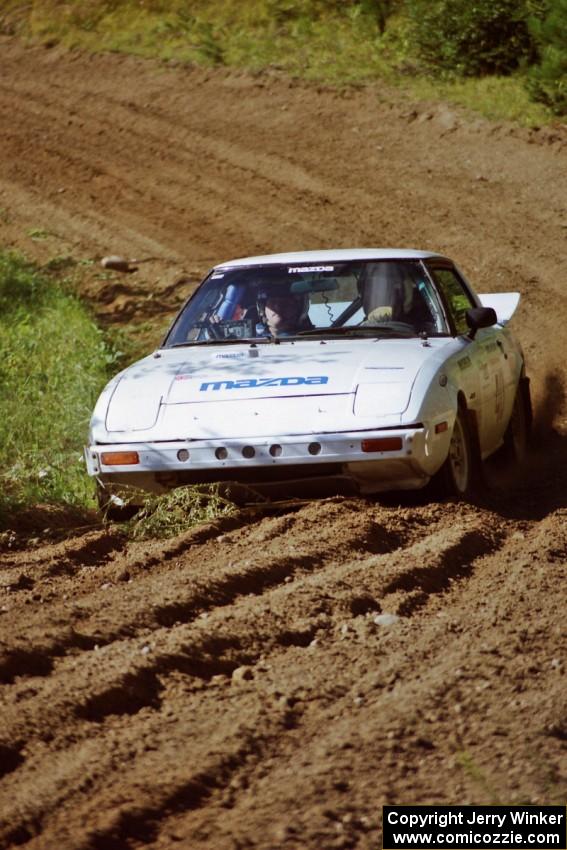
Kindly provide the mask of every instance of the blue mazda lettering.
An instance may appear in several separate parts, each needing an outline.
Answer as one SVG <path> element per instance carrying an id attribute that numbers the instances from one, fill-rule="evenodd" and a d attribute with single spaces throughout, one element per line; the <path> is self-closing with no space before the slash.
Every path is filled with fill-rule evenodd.
<path id="1" fill-rule="evenodd" d="M 224 389 L 226 390 L 284 386 L 311 385 L 320 385 L 327 384 L 329 380 L 328 376 L 291 376 L 279 378 L 266 378 L 214 381 L 203 382 L 200 387 L 201 392 L 210 390 L 217 391 Z"/>

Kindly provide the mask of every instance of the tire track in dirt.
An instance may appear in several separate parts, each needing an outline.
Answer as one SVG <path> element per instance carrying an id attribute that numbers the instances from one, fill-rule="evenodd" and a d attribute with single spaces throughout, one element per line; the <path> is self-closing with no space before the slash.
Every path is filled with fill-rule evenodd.
<path id="1" fill-rule="evenodd" d="M 398 623 L 390 630 L 378 629 L 379 638 L 358 632 L 360 652 L 353 652 L 354 635 L 342 634 L 334 654 L 336 699 L 316 702 L 312 660 L 303 653 L 294 659 L 293 675 L 278 668 L 294 703 L 313 710 L 314 722 L 303 716 L 301 726 L 287 737 L 285 753 L 260 768 L 253 766 L 237 786 L 232 800 L 174 817 L 162 824 L 152 848 L 166 848 L 173 837 L 196 848 L 233 846 L 232 842 L 252 840 L 254 847 L 287 846 L 376 847 L 380 839 L 376 799 L 399 803 L 401 787 L 414 803 L 452 802 L 451 792 L 497 802 L 522 798 L 525 777 L 508 777 L 503 788 L 502 772 L 514 771 L 510 748 L 520 740 L 532 780 L 550 782 L 545 798 L 561 803 L 561 744 L 557 737 L 561 699 L 560 673 L 552 667 L 548 698 L 532 694 L 521 715 L 537 710 L 537 730 L 514 729 L 514 707 L 532 661 L 529 637 L 523 645 L 524 659 L 518 658 L 514 641 L 524 633 L 522 619 L 529 610 L 529 594 L 538 586 L 536 577 L 526 589 L 525 604 L 515 605 L 519 577 L 523 586 L 529 563 L 522 563 L 526 544 L 541 559 L 552 558 L 558 580 L 565 551 L 565 534 L 552 542 L 550 534 L 566 514 L 559 512 L 526 532 L 513 531 L 502 548 L 477 558 L 470 582 L 453 586 L 450 597 L 435 597 L 438 611 L 420 612 L 409 628 Z M 506 619 L 505 642 L 502 633 L 487 632 L 483 608 L 471 609 L 471 582 L 497 613 L 497 620 Z M 488 578 L 512 592 L 508 597 L 500 592 L 491 604 Z M 471 628 L 480 643 L 480 659 L 471 652 Z M 535 759 L 531 749 L 545 752 L 548 762 Z M 507 706 L 509 714 L 496 710 L 496 706 Z M 538 641 L 546 640 L 544 627 Z M 445 786 L 453 790 L 444 798 Z"/>
<path id="2" fill-rule="evenodd" d="M 191 846 L 199 846 L 201 807 L 209 817 L 218 805 L 224 814 L 217 826 L 223 834 L 225 802 L 235 807 L 241 788 L 249 802 L 249 787 L 259 765 L 272 765 L 276 773 L 287 763 L 288 737 L 300 738 L 310 722 L 304 715 L 339 701 L 356 706 L 365 696 L 358 651 L 346 665 L 338 660 L 353 641 L 364 644 L 365 667 L 374 660 L 380 665 L 371 688 L 417 687 L 408 704 L 419 705 L 421 684 L 411 672 L 427 654 L 427 648 L 407 646 L 412 620 L 423 615 L 423 608 L 442 598 L 442 619 L 435 629 L 436 641 L 448 630 L 444 619 L 452 597 L 467 597 L 465 589 L 483 563 L 514 558 L 514 549 L 520 547 L 526 561 L 548 556 L 558 561 L 565 555 L 565 537 L 551 539 L 547 525 L 556 528 L 555 515 L 532 528 L 527 546 L 524 533 L 493 526 L 493 515 L 470 508 L 432 506 L 426 511 L 365 508 L 363 503 L 338 500 L 223 534 L 219 545 L 240 552 L 275 543 L 298 554 L 285 574 L 291 581 L 255 588 L 257 596 L 238 595 L 226 605 L 210 607 L 207 617 L 167 628 L 153 628 L 133 641 L 115 642 L 65 670 L 65 659 L 46 678 L 46 687 L 36 679 L 15 683 L 13 709 L 7 712 L 6 740 L 17 743 L 3 744 L 11 782 L 6 800 L 0 788 L 0 805 L 10 823 L 3 847 L 22 842 L 41 848 L 45 829 L 52 846 L 84 848 L 136 846 L 174 834 L 191 833 Z M 313 523 L 317 521 L 328 538 L 341 537 L 345 553 L 351 552 L 356 539 L 359 556 L 340 565 L 330 559 L 318 570 L 312 572 L 296 539 L 313 540 Z M 195 765 L 195 735 L 206 738 L 207 720 L 214 718 L 213 729 L 239 729 L 238 718 L 249 701 L 255 705 L 250 747 L 242 747 L 243 731 L 219 742 L 215 759 L 205 744 L 201 762 L 189 775 L 182 765 Z M 380 609 L 403 615 L 395 627 L 405 639 L 406 660 L 402 663 L 390 631 L 374 623 L 373 617 Z M 174 753 L 179 777 L 146 782 L 140 794 L 140 776 L 151 777 L 154 761 L 169 763 L 168 753 Z M 313 673 L 313 656 L 324 650 L 340 671 L 329 686 L 327 669 L 322 670 L 323 686 Z M 251 678 L 232 686 L 221 701 L 224 722 L 219 725 L 217 711 L 233 668 L 243 663 L 249 666 Z M 438 663 L 430 670 L 430 687 L 439 695 L 458 685 L 457 676 L 440 676 Z M 348 833 L 375 835 L 372 818 L 348 820 Z M 10 802 L 14 784 L 33 789 L 30 798 L 18 794 L 18 816 Z M 379 712 L 392 720 L 399 697 L 385 698 Z M 429 738 L 415 734 L 408 747 L 429 753 Z M 299 710 L 294 693 L 303 676 L 313 696 L 303 696 Z M 270 679 L 267 709 L 256 692 L 263 678 Z M 76 813 L 77 823 L 67 814 L 61 823 L 51 815 L 69 804 Z M 140 742 L 159 739 L 160 744 L 146 755 Z M 172 708 L 179 721 L 164 723 Z M 352 537 L 338 533 L 344 521 Z M 292 679 L 280 690 L 277 679 Z M 246 765 L 253 754 L 253 777 Z M 333 816 L 327 826 L 333 830 L 338 822 Z M 80 822 L 91 825 L 84 837 Z M 40 775 L 58 780 L 40 782 Z M 57 675 L 66 686 L 63 696 Z M 114 801 L 106 808 L 100 798 Z M 321 740 L 318 720 L 317 748 Z"/>
<path id="3" fill-rule="evenodd" d="M 53 660 L 64 655 L 67 649 L 92 649 L 95 644 L 104 648 L 106 655 L 113 642 L 148 634 L 157 629 L 169 634 L 171 628 L 193 623 L 196 618 L 216 609 L 223 609 L 242 597 L 253 598 L 299 573 L 322 569 L 341 550 L 351 553 L 364 545 L 380 551 L 400 539 L 397 532 L 389 532 L 358 511 L 356 503 L 350 506 L 340 502 L 317 507 L 317 523 L 327 520 L 326 543 L 323 537 L 315 538 L 310 531 L 316 519 L 305 517 L 314 509 L 308 508 L 295 515 L 262 521 L 256 535 L 254 529 L 238 530 L 232 534 L 244 534 L 246 555 L 251 545 L 264 545 L 265 553 L 240 561 L 238 542 L 229 560 L 211 573 L 210 566 L 218 557 L 218 541 L 205 541 L 199 549 L 198 534 L 189 534 L 184 543 L 166 544 L 156 548 L 166 551 L 168 558 L 179 558 L 184 551 L 187 560 L 177 560 L 165 571 L 146 570 L 132 587 L 124 586 L 119 599 L 114 599 L 109 617 L 106 600 L 109 582 L 98 576 L 86 599 L 80 604 L 54 601 L 50 608 L 49 623 L 45 619 L 44 609 L 39 608 L 22 621 L 13 623 L 12 640 L 2 665 L 3 676 L 11 681 L 16 658 L 21 661 L 24 651 L 31 661 L 21 672 L 37 675 L 32 660 L 41 658 L 47 674 L 51 672 Z M 349 513 L 351 525 L 339 548 L 333 538 L 333 519 L 347 528 Z M 288 538 L 299 525 L 301 530 L 286 547 L 291 550 L 282 555 L 280 535 Z M 121 570 L 131 568 L 128 557 L 120 553 Z M 393 516 L 394 528 L 400 521 Z M 82 663 L 77 671 L 83 675 Z"/>
<path id="4" fill-rule="evenodd" d="M 331 530 L 326 547 L 321 537 L 296 544 L 289 553 L 280 554 L 281 543 L 276 534 L 276 547 L 270 545 L 263 557 L 239 563 L 236 552 L 218 577 L 210 575 L 207 568 L 210 560 L 217 557 L 217 547 L 214 543 L 198 553 L 194 551 L 195 535 L 180 545 L 160 547 L 160 553 L 142 563 L 145 575 L 139 576 L 136 588 L 124 588 L 119 632 L 108 628 L 105 598 L 117 574 L 112 561 L 103 567 L 109 552 L 118 549 L 121 562 L 117 580 L 129 581 L 136 564 L 121 556 L 125 541 L 120 535 L 99 536 L 75 548 L 75 554 L 82 558 L 81 567 L 74 569 L 70 560 L 73 550 L 58 558 L 48 567 L 49 578 L 62 572 L 67 580 L 69 569 L 73 579 L 77 569 L 92 574 L 91 565 L 98 565 L 96 581 L 88 589 L 89 597 L 84 604 L 54 604 L 51 609 L 52 627 L 45 622 L 40 608 L 37 625 L 27 620 L 18 638 L 18 626 L 14 628 L 12 645 L 0 665 L 0 677 L 11 682 L 14 669 L 27 658 L 22 674 L 35 675 L 37 663 L 50 673 L 54 659 L 64 656 L 68 650 L 91 649 L 95 646 L 106 646 L 125 637 L 134 637 L 141 631 L 163 627 L 169 628 L 191 622 L 213 609 L 232 604 L 239 596 L 259 596 L 267 589 L 292 579 L 296 574 L 321 570 L 343 550 L 350 555 L 362 546 L 371 544 L 377 552 L 400 540 L 396 533 L 373 527 L 366 518 L 352 527 L 338 549 L 332 537 L 332 520 L 340 513 L 342 522 L 349 509 L 348 503 L 339 507 L 331 503 L 319 511 L 318 521 L 328 520 Z M 188 588 L 184 561 L 179 561 L 162 576 L 152 566 L 179 556 L 190 549 L 190 558 L 201 561 Z M 299 516 L 265 521 L 260 527 L 288 529 L 309 526 L 302 511 Z M 30 592 L 37 584 L 24 572 L 20 572 L 18 579 L 8 588 Z M 444 568 L 446 532 L 438 535 L 442 559 L 439 575 Z M 350 603 L 353 608 L 365 604 L 363 595 Z M 457 556 L 469 540 L 457 540 Z M 435 580 L 438 572 L 429 570 L 429 583 Z M 452 544 L 447 551 L 450 563 L 454 560 Z M 247 547 L 253 542 L 254 536 L 247 532 Z M 381 567 L 383 580 L 387 580 L 388 570 Z M 34 646 L 34 635 L 37 631 L 41 640 Z M 148 607 L 147 598 L 160 600 Z M 432 534 L 433 548 L 437 545 L 437 537 Z M 262 529 L 260 543 L 265 539 L 266 531 Z M 359 580 L 348 574 L 351 583 Z M 362 572 L 371 564 L 363 563 Z M 51 599 L 58 591 L 51 589 Z M 422 583 L 428 580 L 424 574 Z"/>
<path id="5" fill-rule="evenodd" d="M 198 771 L 196 780 L 193 776 L 188 783 L 168 791 L 168 796 L 163 798 L 160 796 L 155 800 L 155 788 L 147 790 L 148 798 L 153 801 L 153 805 L 148 803 L 147 807 L 143 806 L 139 807 L 139 797 L 137 797 L 138 802 L 135 813 L 126 811 L 118 814 L 114 811 L 108 816 L 111 821 L 109 826 L 97 828 L 95 837 L 86 839 L 84 844 L 76 844 L 73 846 L 81 846 L 97 848 L 106 846 L 115 847 L 119 847 L 136 846 L 136 835 L 152 836 L 154 832 L 155 821 L 157 817 L 157 812 L 167 812 L 170 817 L 177 821 L 180 816 L 180 809 L 185 808 L 186 812 L 194 813 L 202 805 L 208 806 L 210 802 L 210 798 L 216 794 L 222 797 L 227 794 L 234 796 L 234 787 L 230 786 L 230 782 L 238 788 L 242 781 L 242 777 L 236 781 L 234 772 L 230 773 L 226 782 L 217 784 L 213 781 L 209 782 L 205 793 L 197 795 L 198 799 L 196 803 L 195 797 L 186 788 L 194 789 L 195 782 L 198 788 L 201 777 L 206 776 L 210 776 L 211 772 L 216 776 L 218 771 L 222 770 L 217 766 Z M 302 657 L 305 652 L 317 652 L 316 647 L 309 647 L 303 649 L 299 647 L 292 647 L 279 656 L 269 653 L 264 662 L 273 665 L 277 665 L 280 670 L 290 668 L 289 652 L 293 654 L 293 668 L 295 669 L 299 666 L 297 673 L 297 678 L 301 679 L 302 669 L 305 676 L 305 662 L 302 662 Z M 476 534 L 478 535 L 486 518 L 478 516 L 464 535 L 461 542 L 463 547 L 460 558 L 456 558 L 455 567 L 457 582 L 461 575 L 463 558 L 470 559 L 478 549 L 478 536 L 471 547 L 471 539 Z M 438 556 L 433 549 L 434 539 L 430 540 L 431 548 L 430 555 L 435 559 L 435 563 L 438 567 L 445 561 L 455 555 L 459 544 L 458 539 L 458 535 L 454 534 L 452 540 L 447 540 L 446 552 Z M 326 632 L 323 629 L 323 634 L 328 634 L 331 643 L 340 646 L 349 642 L 348 633 L 344 631 L 342 627 L 343 623 L 339 628 Z M 391 669 L 395 664 L 386 665 L 385 678 L 387 682 L 390 676 L 390 681 L 393 685 L 401 680 L 405 681 L 408 677 L 404 675 L 406 671 L 404 669 L 400 670 L 396 661 L 395 666 L 396 670 Z M 411 564 L 416 557 L 422 556 L 427 549 L 423 544 L 419 543 L 412 546 L 407 550 L 409 556 L 406 560 L 406 569 L 408 566 L 408 560 Z M 396 573 L 395 567 L 391 566 L 390 570 L 390 577 L 382 582 L 384 590 L 388 593 L 392 588 L 392 580 L 397 586 L 399 583 L 398 579 L 402 581 L 405 579 L 403 567 L 400 575 L 396 578 L 392 579 L 391 575 Z M 355 622 L 360 620 L 360 625 L 364 627 L 365 640 L 368 641 L 368 630 L 372 634 L 379 630 L 374 627 L 368 622 L 368 618 L 359 615 L 354 618 Z M 437 680 L 437 689 L 440 693 L 446 690 L 449 681 L 451 677 L 447 678 L 446 682 L 440 685 L 436 675 L 432 674 L 431 678 Z M 291 731 L 300 727 L 302 722 L 301 713 L 298 717 L 297 710 L 294 714 L 294 718 Z M 273 748 L 267 747 L 267 749 L 261 753 L 263 759 L 274 758 L 274 753 Z M 390 555 L 376 556 L 371 557 L 380 557 L 388 560 L 392 558 L 398 560 L 402 557 L 403 549 L 402 552 Z M 487 546 L 487 540 L 480 546 L 480 550 L 488 548 L 493 550 L 488 556 L 490 558 L 494 557 L 494 540 L 492 546 Z M 418 742 L 416 746 L 427 752 L 428 748 L 427 739 L 419 743 L 419 735 L 417 737 Z M 541 556 L 541 537 L 546 535 L 541 533 L 536 536 L 538 550 Z M 390 718 L 396 714 L 394 707 L 399 698 L 395 698 L 389 712 Z M 247 636 L 250 632 L 250 623 L 244 625 L 243 631 Z M 336 691 L 338 686 L 339 693 L 345 690 L 344 686 L 333 684 L 333 690 Z M 441 588 L 435 583 L 431 589 L 435 595 Z M 230 747 L 224 745 L 221 751 L 225 754 L 230 751 Z M 557 540 L 551 550 L 551 554 L 558 551 Z M 445 632 L 446 628 L 445 623 L 440 623 L 438 629 Z M 96 819 L 90 812 L 89 817 L 89 822 L 94 823 Z M 408 659 L 411 667 L 412 660 L 414 664 L 416 651 L 414 647 L 413 651 L 414 659 Z M 65 846 L 65 844 L 60 844 L 60 838 L 57 833 L 57 846 Z M 237 772 L 242 769 L 242 764 L 237 760 L 238 767 Z M 281 737 L 278 732 L 273 732 L 274 736 L 279 739 Z M 315 576 L 309 575 L 306 580 L 312 581 Z M 381 653 L 380 657 L 386 660 L 388 656 Z M 258 747 L 254 747 L 254 751 L 258 757 Z M 346 700 L 346 694 L 342 693 L 341 698 Z M 273 599 L 270 604 L 270 609 L 273 610 Z M 123 788 L 123 778 L 120 781 L 120 787 Z M 417 654 L 423 654 L 423 649 L 420 649 Z M 481 559 L 487 555 L 478 554 Z M 410 704 L 415 705 L 418 704 L 412 700 Z M 312 665 L 312 661 L 307 663 L 310 668 Z M 249 686 L 254 687 L 254 682 L 251 682 Z M 350 687 L 352 688 L 353 682 L 351 678 Z M 412 575 L 411 568 L 407 574 Z M 364 573 L 369 569 L 367 564 Z M 201 692 L 204 698 L 206 692 Z M 195 818 L 192 813 L 190 818 Z M 408 589 L 411 589 L 411 581 Z M 300 743 L 296 740 L 296 746 Z M 246 789 L 246 781 L 243 788 Z M 472 571 L 468 570 L 469 576 Z M 442 585 L 446 584 L 444 579 Z M 164 668 L 160 665 L 162 672 Z M 176 829 L 180 828 L 178 823 Z M 218 687 L 216 682 L 214 687 Z M 360 699 L 360 697 L 355 697 L 355 699 Z M 339 584 L 343 585 L 342 580 Z M 338 621 L 335 625 L 339 626 Z M 271 737 L 268 733 L 267 738 Z M 193 744 L 191 750 L 193 753 Z M 166 831 L 170 829 L 170 825 Z M 217 846 L 225 846 L 221 844 Z M 250 603 L 253 609 L 253 604 Z M 194 846 L 192 841 L 191 846 Z M 298 657 L 298 650 L 300 654 Z"/>
<path id="6" fill-rule="evenodd" d="M 34 730 L 40 730 L 40 751 L 46 739 L 57 748 L 51 756 L 56 764 L 65 745 L 90 736 L 90 728 L 141 714 L 146 722 L 150 712 L 165 712 L 170 678 L 183 677 L 185 697 L 199 705 L 211 683 L 215 686 L 241 664 L 254 668 L 281 662 L 287 654 L 313 649 L 321 639 L 336 642 L 346 635 L 344 616 L 357 624 L 355 628 L 376 629 L 368 616 L 381 610 L 383 598 L 389 602 L 403 590 L 411 598 L 417 586 L 422 596 L 440 592 L 472 572 L 472 562 L 487 551 L 499 546 L 500 534 L 483 532 L 484 516 L 471 516 L 470 527 L 456 531 L 440 530 L 391 554 L 387 551 L 402 540 L 395 534 L 358 536 L 361 557 L 326 576 L 323 564 L 315 573 L 304 555 L 288 559 L 288 567 L 275 587 L 266 587 L 263 577 L 251 596 L 240 593 L 226 611 L 226 603 L 209 611 L 205 619 L 152 631 L 144 637 L 147 654 L 125 642 L 107 646 L 66 670 L 64 661 L 44 688 L 34 682 L 30 701 L 19 691 L 14 704 L 15 726 L 9 725 L 10 709 L 6 712 L 8 737 L 27 741 L 28 750 L 33 746 Z M 173 800 L 186 800 L 185 779 L 181 788 L 176 787 L 141 815 L 138 800 L 135 817 L 127 811 L 113 817 L 111 826 L 98 829 L 96 839 L 89 838 L 84 847 L 125 846 L 124 842 L 157 818 L 156 810 L 170 812 Z M 282 535 L 291 539 L 298 516 L 266 521 L 246 535 L 248 547 L 257 538 L 275 540 Z M 116 781 L 123 795 L 128 784 L 127 767 Z M 62 674 L 72 698 L 60 695 L 58 676 Z M 34 708 L 36 686 L 41 688 L 41 718 Z M 98 743 L 99 754 L 108 749 L 104 733 Z M 423 565 L 419 570 L 406 566 L 415 559 Z M 264 613 L 258 610 L 257 592 L 264 601 Z M 61 803 L 51 799 L 46 808 L 55 810 Z M 210 592 L 217 606 L 219 601 L 212 583 Z M 344 540 L 344 548 L 352 552 L 352 540 Z M 276 730 L 266 734 L 268 738 L 278 736 L 279 722 Z M 188 787 L 199 786 L 199 781 L 192 777 Z M 76 769 L 79 773 L 85 768 L 79 758 Z M 283 577 L 292 577 L 292 582 L 280 584 Z M 152 800 L 156 790 L 152 787 L 148 792 Z M 290 600 L 295 614 L 290 619 Z M 197 807 L 192 797 L 188 808 Z M 404 609 L 403 602 L 396 603 L 398 610 Z M 17 828 L 30 829 L 29 823 Z M 89 696 L 81 702 L 81 693 Z M 56 768 L 46 770 L 50 776 Z"/>
<path id="7" fill-rule="evenodd" d="M 284 218 L 292 203 L 296 209 L 294 225 L 302 224 L 303 238 L 309 242 L 318 237 L 307 219 L 311 218 L 309 208 L 333 202 L 335 210 L 340 205 L 344 194 L 331 183 L 324 183 L 306 170 L 275 154 L 260 153 L 233 140 L 229 143 L 200 129 L 194 130 L 181 113 L 177 119 L 178 142 L 168 153 L 167 159 L 158 155 L 171 125 L 171 116 L 156 109 L 147 109 L 132 120 L 132 104 L 114 98 L 103 101 L 101 112 L 94 115 L 83 128 L 86 137 L 115 139 L 116 155 L 110 165 L 106 157 L 82 146 L 71 152 L 63 144 L 64 131 L 58 123 L 60 108 L 57 102 L 49 104 L 27 87 L 19 92 L 23 103 L 36 108 L 26 115 L 26 106 L 18 120 L 27 128 L 35 120 L 51 117 L 51 129 L 44 146 L 45 158 L 50 170 L 60 171 L 62 165 L 71 171 L 73 182 L 77 185 L 93 182 L 98 189 L 120 187 L 121 196 L 119 212 L 126 226 L 133 210 L 142 202 L 149 208 L 163 210 L 155 232 L 172 230 L 169 216 L 176 221 L 190 210 L 210 224 L 209 242 L 216 243 L 222 232 L 232 229 L 242 229 L 243 215 L 249 223 L 246 242 L 254 241 L 259 197 L 270 198 L 270 205 L 264 209 L 264 221 L 274 227 Z M 141 188 L 138 176 L 139 169 L 152 157 L 160 158 L 159 174 L 151 182 L 151 190 Z M 253 197 L 243 196 L 240 186 L 252 180 L 257 186 Z M 353 187 L 350 193 L 351 201 L 363 200 L 364 193 Z M 179 174 L 185 174 L 183 195 L 179 193 Z M 121 129 L 127 123 L 129 137 L 125 140 Z M 222 221 L 217 221 L 219 207 L 224 209 Z M 13 138 L 18 143 L 19 134 Z"/>

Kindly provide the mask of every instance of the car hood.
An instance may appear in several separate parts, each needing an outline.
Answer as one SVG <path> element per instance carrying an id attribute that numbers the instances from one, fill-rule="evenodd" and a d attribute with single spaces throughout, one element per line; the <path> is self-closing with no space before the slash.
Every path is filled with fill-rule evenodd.
<path id="1" fill-rule="evenodd" d="M 93 418 L 94 437 L 102 442 L 111 438 L 122 442 L 132 436 L 139 440 L 200 438 L 261 433 L 267 434 L 333 430 L 353 427 L 353 419 L 377 414 L 375 403 L 371 411 L 361 395 L 357 406 L 357 391 L 369 385 L 375 386 L 381 415 L 398 417 L 407 407 L 415 378 L 424 364 L 446 341 L 438 339 L 425 346 L 420 339 L 360 339 L 356 340 L 309 340 L 256 345 L 218 345 L 164 350 L 133 365 L 123 372 L 106 398 L 103 411 L 98 405 Z"/>

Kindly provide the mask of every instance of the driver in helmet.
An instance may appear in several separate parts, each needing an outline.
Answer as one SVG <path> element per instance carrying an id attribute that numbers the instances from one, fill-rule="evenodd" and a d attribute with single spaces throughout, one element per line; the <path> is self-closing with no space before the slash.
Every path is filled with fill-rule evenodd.
<path id="1" fill-rule="evenodd" d="M 368 282 L 362 295 L 363 307 L 367 317 L 363 324 L 371 325 L 395 322 L 408 325 L 417 331 L 436 329 L 435 320 L 429 307 L 414 280 L 393 265 L 380 264 L 376 270 L 373 279 Z"/>
<path id="2" fill-rule="evenodd" d="M 302 330 L 312 329 L 313 325 L 308 317 L 309 305 L 309 297 L 307 293 L 294 293 L 290 291 L 290 283 L 276 283 L 259 289 L 257 297 L 257 305 L 259 320 L 259 324 L 257 328 L 258 335 L 283 336 L 291 336 Z"/>

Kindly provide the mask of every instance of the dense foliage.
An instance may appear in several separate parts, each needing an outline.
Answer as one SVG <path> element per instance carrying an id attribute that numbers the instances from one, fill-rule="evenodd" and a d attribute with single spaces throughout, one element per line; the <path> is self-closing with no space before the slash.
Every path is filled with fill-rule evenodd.
<path id="1" fill-rule="evenodd" d="M 412 29 L 413 39 L 419 55 L 429 67 L 459 75 L 507 74 L 513 71 L 521 64 L 535 59 L 535 45 L 528 26 L 528 7 L 522 0 L 477 0 L 473 3 L 468 0 L 407 0 L 407 6 L 413 25 Z"/>
<path id="2" fill-rule="evenodd" d="M 531 30 L 539 49 L 539 63 L 530 70 L 529 87 L 533 97 L 547 104 L 557 114 L 567 114 L 567 0 L 554 0 L 548 3 L 543 16 L 531 18 Z"/>

